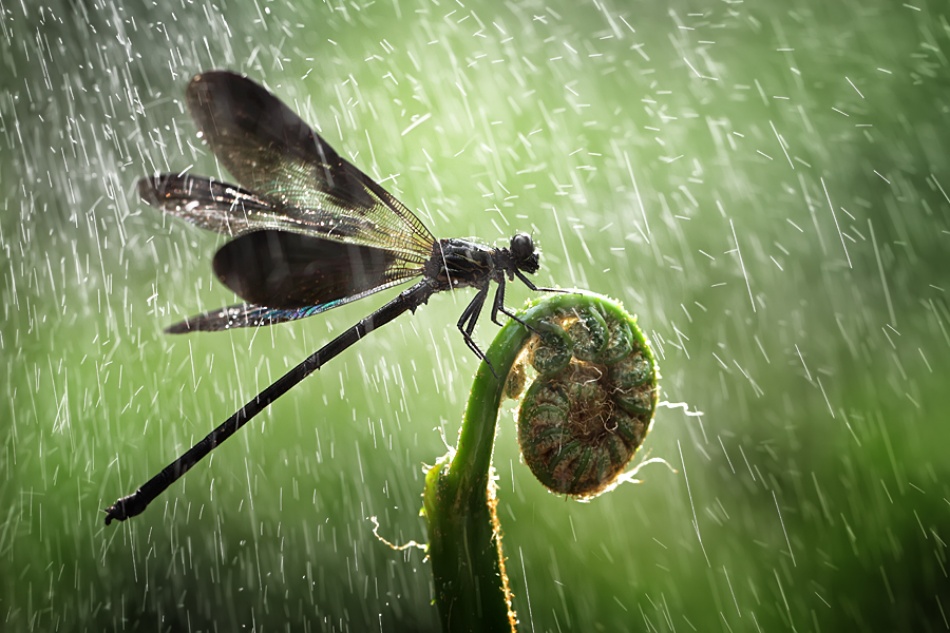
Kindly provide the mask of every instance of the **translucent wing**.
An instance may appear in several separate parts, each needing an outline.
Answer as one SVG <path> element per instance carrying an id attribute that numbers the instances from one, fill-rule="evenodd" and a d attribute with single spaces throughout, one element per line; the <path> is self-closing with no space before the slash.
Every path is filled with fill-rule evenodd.
<path id="1" fill-rule="evenodd" d="M 417 217 L 373 180 L 340 156 L 296 114 L 265 89 L 247 78 L 225 71 L 214 71 L 195 76 L 187 88 L 187 101 L 191 114 L 213 152 L 244 188 L 260 198 L 272 200 L 272 206 L 296 222 L 331 240 L 380 247 L 428 257 L 435 239 Z M 252 219 L 248 226 L 258 227 Z"/>
<path id="2" fill-rule="evenodd" d="M 340 239 L 358 234 L 363 222 L 353 222 L 346 216 L 325 217 L 319 220 L 304 210 L 284 208 L 276 201 L 235 185 L 187 174 L 161 174 L 140 179 L 137 184 L 139 196 L 146 203 L 176 217 L 183 219 L 201 228 L 233 236 L 257 229 L 277 229 L 299 233 L 324 235 L 327 239 Z M 422 262 L 429 256 L 419 253 L 401 251 L 402 256 L 408 261 Z"/>

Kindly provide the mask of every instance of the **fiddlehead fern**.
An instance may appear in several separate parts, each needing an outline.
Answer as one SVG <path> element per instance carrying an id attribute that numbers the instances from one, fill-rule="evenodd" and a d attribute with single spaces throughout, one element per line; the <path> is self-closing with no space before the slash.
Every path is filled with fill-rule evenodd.
<path id="1" fill-rule="evenodd" d="M 503 397 L 522 393 L 529 365 L 537 377 L 528 389 L 519 416 L 519 439 L 526 462 L 541 482 L 553 491 L 581 497 L 596 496 L 616 480 L 642 443 L 651 422 L 658 396 L 656 363 L 645 338 L 629 315 L 617 304 L 598 295 L 579 293 L 549 295 L 535 302 L 502 329 L 485 354 L 502 381 L 483 362 L 477 372 L 456 449 L 441 459 L 427 474 L 423 508 L 429 531 L 429 554 L 433 570 L 437 602 L 445 631 L 513 631 L 516 625 L 501 546 L 501 532 L 495 509 L 497 502 L 491 471 L 491 458 L 498 411 Z"/>
<path id="2" fill-rule="evenodd" d="M 623 471 L 642 443 L 651 423 L 658 396 L 656 366 L 652 353 L 642 334 L 629 317 L 615 305 L 600 302 L 593 304 L 564 306 L 540 322 L 539 335 L 532 338 L 527 351 L 530 364 L 539 374 L 526 393 L 520 409 L 518 424 L 518 438 L 524 460 L 541 483 L 553 492 L 582 497 L 596 496 L 610 486 Z"/>

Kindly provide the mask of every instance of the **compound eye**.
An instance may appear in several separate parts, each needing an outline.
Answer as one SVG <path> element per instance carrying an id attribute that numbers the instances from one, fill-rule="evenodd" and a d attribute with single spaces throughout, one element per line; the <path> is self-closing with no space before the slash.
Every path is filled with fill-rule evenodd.
<path id="1" fill-rule="evenodd" d="M 515 257 L 524 257 L 529 255 L 534 252 L 533 240 L 528 234 L 520 233 L 511 238 L 510 248 L 512 253 Z"/>

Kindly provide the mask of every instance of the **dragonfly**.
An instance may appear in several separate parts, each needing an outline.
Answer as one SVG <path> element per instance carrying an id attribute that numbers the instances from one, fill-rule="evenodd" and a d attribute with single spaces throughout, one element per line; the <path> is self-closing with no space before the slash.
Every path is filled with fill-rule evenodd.
<path id="1" fill-rule="evenodd" d="M 196 226 L 233 237 L 214 254 L 213 269 L 218 279 L 244 302 L 190 317 L 165 329 L 172 334 L 274 325 L 313 316 L 416 278 L 421 279 L 319 349 L 248 402 L 194 446 L 136 490 L 106 509 L 105 525 L 134 517 L 214 449 L 287 391 L 362 338 L 406 312 L 413 312 L 437 292 L 471 287 L 477 291 L 456 324 L 466 344 L 483 361 L 488 362 L 472 336 L 493 282 L 496 288 L 491 306 L 491 322 L 500 325 L 498 314 L 517 319 L 504 305 L 506 281 L 521 280 L 531 291 L 558 291 L 552 288 L 539 288 L 526 275 L 539 271 L 539 254 L 529 234 L 515 233 L 507 247 L 491 247 L 467 238 L 436 239 L 415 214 L 366 174 L 346 160 L 292 110 L 261 85 L 244 76 L 228 71 L 210 71 L 193 76 L 186 90 L 186 103 L 200 133 L 217 159 L 241 185 L 184 173 L 164 173 L 140 179 L 137 187 L 140 198 L 148 204 Z"/>

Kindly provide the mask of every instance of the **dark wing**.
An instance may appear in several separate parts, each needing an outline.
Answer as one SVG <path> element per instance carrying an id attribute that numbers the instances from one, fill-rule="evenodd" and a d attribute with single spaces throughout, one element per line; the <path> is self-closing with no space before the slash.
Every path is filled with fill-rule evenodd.
<path id="1" fill-rule="evenodd" d="M 187 89 L 187 102 L 192 116 L 214 154 L 243 187 L 263 198 L 271 199 L 282 213 L 307 226 L 307 232 L 319 233 L 328 239 L 401 251 L 425 258 L 431 253 L 434 238 L 417 217 L 373 180 L 340 156 L 298 116 L 268 91 L 245 77 L 227 71 L 213 71 L 194 76 Z"/>
<path id="2" fill-rule="evenodd" d="M 404 262 L 400 253 L 384 249 L 355 244 L 346 244 L 314 236 L 275 230 L 258 230 L 240 236 L 220 247 L 213 259 L 213 268 L 221 282 L 249 303 L 275 308 L 299 308 L 316 305 L 339 304 L 354 300 L 422 274 L 422 265 Z"/>
<path id="3" fill-rule="evenodd" d="M 314 236 L 275 230 L 259 230 L 244 234 L 227 243 L 218 250 L 213 261 L 214 270 L 221 282 L 249 303 L 232 306 L 194 316 L 167 329 L 170 334 L 270 325 L 312 316 L 401 283 L 423 273 L 421 265 L 405 261 L 401 253 L 362 245 L 341 243 Z"/>

